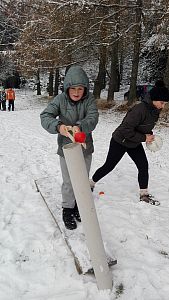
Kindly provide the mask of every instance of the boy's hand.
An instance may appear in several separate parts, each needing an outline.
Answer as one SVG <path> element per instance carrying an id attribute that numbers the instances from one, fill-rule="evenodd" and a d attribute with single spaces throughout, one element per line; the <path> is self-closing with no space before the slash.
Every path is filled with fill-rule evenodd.
<path id="1" fill-rule="evenodd" d="M 66 137 L 68 137 L 68 130 L 66 125 L 62 124 L 61 123 L 59 130 L 60 134 Z"/>
<path id="2" fill-rule="evenodd" d="M 75 133 L 80 132 L 81 132 L 80 128 L 78 126 L 74 126 L 72 127 L 73 135 L 74 137 Z"/>

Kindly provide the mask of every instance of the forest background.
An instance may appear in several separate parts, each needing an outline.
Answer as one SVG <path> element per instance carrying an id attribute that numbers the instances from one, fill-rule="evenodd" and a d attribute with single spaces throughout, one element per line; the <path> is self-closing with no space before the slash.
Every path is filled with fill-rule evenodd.
<path id="1" fill-rule="evenodd" d="M 137 83 L 153 83 L 158 79 L 163 79 L 167 87 L 169 87 L 169 0 L 163 0 L 126 0 L 95 0 L 91 1 L 85 0 L 78 1 L 34 0 L 0 0 L 0 8 L 0 77 L 1 83 L 15 86 L 19 77 L 19 85 L 29 80 L 34 80 L 38 95 L 40 95 L 42 86 L 41 81 L 44 76 L 48 76 L 47 90 L 50 97 L 58 94 L 66 69 L 75 63 L 87 66 L 94 95 L 98 100 L 101 96 L 101 92 L 106 89 L 106 102 L 113 104 L 115 102 L 114 93 L 119 91 L 122 85 L 126 84 L 130 85 L 127 105 L 132 105 L 137 99 Z"/>

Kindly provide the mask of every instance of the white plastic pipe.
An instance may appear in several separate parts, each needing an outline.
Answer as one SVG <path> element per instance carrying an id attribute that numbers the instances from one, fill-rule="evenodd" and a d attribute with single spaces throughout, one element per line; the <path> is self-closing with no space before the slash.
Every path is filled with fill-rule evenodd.
<path id="1" fill-rule="evenodd" d="M 82 149 L 80 144 L 72 143 L 64 146 L 63 150 L 66 162 L 72 185 L 77 203 L 82 221 L 84 232 L 86 237 L 86 241 L 90 256 L 96 279 L 97 283 L 98 289 L 102 290 L 105 289 L 112 289 L 112 280 L 109 268 L 106 257 L 106 255 L 101 235 L 101 233 L 98 221 L 95 207 L 90 186 L 89 181 Z"/>

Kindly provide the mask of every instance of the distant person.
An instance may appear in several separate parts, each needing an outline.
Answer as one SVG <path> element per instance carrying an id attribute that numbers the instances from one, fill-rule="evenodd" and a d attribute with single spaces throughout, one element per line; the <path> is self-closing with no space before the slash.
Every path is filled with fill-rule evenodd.
<path id="1" fill-rule="evenodd" d="M 3 86 L 1 86 L 0 89 L 0 111 L 2 107 L 3 112 L 4 111 L 6 111 L 6 95 L 5 90 Z"/>
<path id="2" fill-rule="evenodd" d="M 152 79 L 150 78 L 144 86 L 144 95 L 143 99 L 145 96 L 145 94 L 150 92 L 150 91 L 154 86 L 152 83 Z"/>
<path id="3" fill-rule="evenodd" d="M 62 217 L 66 228 L 71 230 L 76 229 L 77 226 L 76 221 L 81 221 L 76 201 L 63 152 L 63 146 L 71 142 L 69 138 L 67 126 L 71 126 L 74 133 L 82 131 L 86 133 L 86 149 L 83 149 L 83 152 L 88 174 L 89 172 L 92 158 L 92 154 L 94 150 L 93 144 L 92 133 L 98 122 L 98 111 L 94 97 L 89 90 L 89 80 L 85 71 L 79 66 L 71 66 L 66 74 L 63 85 L 64 89 L 63 93 L 56 96 L 48 105 L 40 115 L 42 127 L 52 134 L 58 134 L 58 149 L 57 153 L 60 158 L 60 164 L 63 181 L 61 192 L 62 192 Z"/>
<path id="4" fill-rule="evenodd" d="M 6 94 L 6 100 L 8 100 L 8 110 L 10 111 L 12 107 L 12 111 L 14 111 L 14 106 L 15 96 L 15 92 L 12 88 L 8 88 L 10 89 L 7 89 Z"/>
<path id="5" fill-rule="evenodd" d="M 151 143 L 154 139 L 154 135 L 152 131 L 155 125 L 158 120 L 160 112 L 164 107 L 167 102 L 169 102 L 169 91 L 162 83 L 156 82 L 155 87 L 151 89 L 147 96 L 141 103 L 137 104 L 130 109 L 127 113 L 122 122 L 116 129 L 112 134 L 112 136 L 106 160 L 104 164 L 98 169 L 96 171 L 90 181 L 91 188 L 94 188 L 95 184 L 101 179 L 113 170 L 125 154 L 126 153 L 128 154 L 135 164 L 138 170 L 138 180 L 140 191 L 140 201 L 154 205 L 160 205 L 159 201 L 155 200 L 149 193 L 148 188 L 149 175 L 148 170 L 148 162 L 145 151 L 143 147 L 142 142 Z M 122 192 L 125 194 L 125 191 Z"/>

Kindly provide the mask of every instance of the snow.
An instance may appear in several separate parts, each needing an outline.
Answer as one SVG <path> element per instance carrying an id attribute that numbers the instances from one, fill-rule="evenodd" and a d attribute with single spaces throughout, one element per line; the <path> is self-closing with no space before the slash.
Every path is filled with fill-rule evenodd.
<path id="1" fill-rule="evenodd" d="M 168 300 L 169 288 L 169 179 L 168 171 L 169 167 L 168 155 L 169 151 L 168 128 L 158 124 L 154 131 L 163 138 L 163 146 L 161 150 L 155 153 L 146 150 L 150 166 L 150 191 L 162 204 L 157 207 L 139 202 L 139 193 L 137 179 L 137 169 L 129 157 L 125 155 L 113 172 L 105 177 L 97 184 L 93 194 L 105 248 L 117 258 L 118 264 L 111 269 L 113 284 L 113 290 L 98 291 L 94 276 L 79 275 L 76 270 L 72 256 L 35 186 L 34 180 L 49 176 L 55 176 L 61 183 L 61 174 L 59 166 L 59 160 L 57 154 L 56 136 L 48 134 L 41 126 L 39 115 L 45 106 L 47 101 L 44 97 L 37 96 L 29 90 L 16 90 L 15 112 L 0 111 L 1 126 L 0 131 L 0 170 L 1 174 L 0 189 L 0 226 L 1 230 L 0 239 L 0 299 L 5 300 L 99 300 Z M 93 133 L 94 137 L 95 151 L 92 164 L 91 175 L 105 160 L 112 132 L 123 118 L 123 114 L 116 113 L 109 110 L 100 112 L 99 124 Z M 99 195 L 99 191 L 104 191 L 104 195 Z"/>

